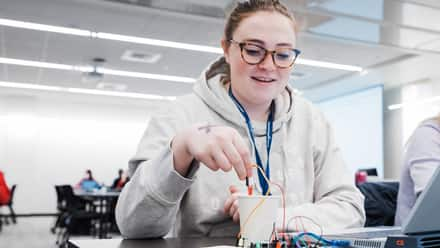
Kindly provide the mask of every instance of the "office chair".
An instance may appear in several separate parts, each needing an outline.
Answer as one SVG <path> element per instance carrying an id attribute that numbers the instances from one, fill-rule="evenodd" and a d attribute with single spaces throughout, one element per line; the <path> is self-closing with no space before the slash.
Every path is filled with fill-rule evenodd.
<path id="1" fill-rule="evenodd" d="M 55 234 L 58 227 L 59 228 L 60 227 L 61 217 L 67 212 L 66 199 L 63 197 L 62 188 L 71 185 L 55 185 L 55 189 L 57 198 L 57 211 L 58 209 L 57 217 L 56 222 L 55 220 L 54 226 L 50 229 L 53 234 Z"/>
<path id="2" fill-rule="evenodd" d="M 74 194 L 73 189 L 70 185 L 63 185 L 58 188 L 60 193 L 60 197 L 63 203 L 62 209 L 63 213 L 60 215 L 59 220 L 57 226 L 60 230 L 58 233 L 56 243 L 61 247 L 65 246 L 70 236 L 74 234 L 84 234 L 93 235 L 96 229 L 95 226 L 101 216 L 97 213 L 93 207 L 87 207 L 88 204 L 93 204 L 93 202 L 89 202 L 79 197 Z"/>
<path id="3" fill-rule="evenodd" d="M 10 197 L 9 201 L 5 204 L 2 206 L 7 206 L 9 210 L 9 215 L 3 215 L 5 224 L 9 224 L 9 218 L 11 218 L 12 222 L 12 223 L 16 224 L 16 216 L 15 212 L 13 208 L 13 201 L 15 193 L 15 192 L 17 185 L 15 184 L 13 185 L 12 186 L 10 192 Z"/>
<path id="4" fill-rule="evenodd" d="M 393 226 L 397 203 L 397 199 L 399 184 L 399 182 L 365 182 L 357 186 L 364 196 L 365 197 L 364 206 L 366 214 L 366 220 L 365 227 L 378 226 Z"/>
<path id="5" fill-rule="evenodd" d="M 362 171 L 366 172 L 368 176 L 378 176 L 378 172 L 376 168 L 366 168 L 364 169 L 359 169 L 358 172 Z"/>

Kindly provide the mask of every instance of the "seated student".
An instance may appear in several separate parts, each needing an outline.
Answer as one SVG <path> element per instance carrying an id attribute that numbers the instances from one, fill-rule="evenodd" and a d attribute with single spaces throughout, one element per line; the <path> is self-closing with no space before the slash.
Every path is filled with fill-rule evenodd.
<path id="1" fill-rule="evenodd" d="M 125 170 L 119 169 L 118 172 L 118 177 L 116 179 L 115 178 L 111 187 L 114 190 L 121 190 L 124 186 L 129 180 L 128 176 L 127 176 L 126 172 L 123 171 Z"/>
<path id="2" fill-rule="evenodd" d="M 401 178 L 398 195 L 397 206 L 395 221 L 395 225 L 402 225 L 415 203 L 417 198 L 425 188 L 435 170 L 440 164 L 440 113 L 439 116 L 425 120 L 418 126 L 409 139 L 406 145 L 404 155 L 404 159 Z"/>
<path id="3" fill-rule="evenodd" d="M 90 169 L 87 170 L 85 175 L 76 186 L 76 188 L 79 188 L 86 191 L 92 191 L 95 189 L 100 189 L 101 187 L 98 182 L 94 179 L 92 173 Z"/>
<path id="4" fill-rule="evenodd" d="M 265 194 L 269 190 L 262 173 L 273 182 L 282 186 L 286 193 L 286 221 L 290 219 L 289 230 L 297 228 L 320 231 L 312 223 L 295 217 L 304 216 L 321 225 L 324 230 L 363 226 L 365 219 L 362 194 L 357 190 L 341 156 L 341 152 L 335 141 L 329 124 L 321 112 L 308 101 L 297 95 L 288 83 L 298 52 L 296 48 L 296 26 L 294 16 L 277 0 L 251 0 L 238 2 L 227 21 L 222 44 L 224 56 L 211 64 L 194 85 L 194 92 L 171 103 L 166 112 L 152 117 L 135 157 L 129 162 L 130 182 L 126 184 L 120 195 L 116 210 L 117 222 L 123 237 L 130 238 L 162 237 L 169 233 L 178 237 L 201 236 L 236 236 L 239 230 L 238 194 L 239 186 L 244 186 L 246 176 L 253 176 L 254 187 Z M 279 208 L 277 225 L 282 226 L 283 210 Z M 273 185 L 271 194 L 282 195 Z M 255 162 L 264 172 L 252 167 Z"/>
<path id="5" fill-rule="evenodd" d="M 10 190 L 7 185 L 4 177 L 4 173 L 0 170 L 0 205 L 3 205 L 8 203 L 10 199 Z"/>

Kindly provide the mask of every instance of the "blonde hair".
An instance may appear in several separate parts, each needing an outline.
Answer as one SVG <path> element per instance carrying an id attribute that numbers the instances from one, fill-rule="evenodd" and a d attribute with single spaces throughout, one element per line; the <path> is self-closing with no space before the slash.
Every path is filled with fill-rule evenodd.
<path id="1" fill-rule="evenodd" d="M 427 121 L 435 121 L 439 124 L 437 125 L 440 125 L 440 113 L 437 115 L 432 117 L 432 116 L 428 118 L 425 119 L 418 124 L 423 123 Z"/>
<path id="2" fill-rule="evenodd" d="M 280 13 L 291 20 L 293 25 L 293 29 L 297 32 L 297 26 L 296 21 L 294 17 L 290 12 L 286 6 L 282 4 L 279 0 L 247 0 L 249 1 L 238 2 L 237 4 L 228 17 L 225 25 L 223 38 L 227 41 L 231 40 L 233 38 L 233 34 L 238 27 L 241 22 L 246 18 L 259 11 L 268 11 Z M 220 80 L 222 83 L 226 83 L 230 81 L 230 66 L 226 61 L 224 57 L 222 58 L 210 66 L 206 73 L 206 78 L 209 79 L 218 74 L 223 74 Z"/>

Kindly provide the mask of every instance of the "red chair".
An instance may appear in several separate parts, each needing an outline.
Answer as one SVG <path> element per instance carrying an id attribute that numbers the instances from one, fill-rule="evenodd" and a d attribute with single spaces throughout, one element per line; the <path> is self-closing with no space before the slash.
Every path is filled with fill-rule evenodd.
<path id="1" fill-rule="evenodd" d="M 17 185 L 16 184 L 12 185 L 10 192 L 10 197 L 8 202 L 7 203 L 0 206 L 1 207 L 5 206 L 9 208 L 10 215 L 3 215 L 4 221 L 5 224 L 9 224 L 9 217 L 15 225 L 16 221 L 16 216 L 15 212 L 13 208 L 13 203 L 14 195 Z"/>

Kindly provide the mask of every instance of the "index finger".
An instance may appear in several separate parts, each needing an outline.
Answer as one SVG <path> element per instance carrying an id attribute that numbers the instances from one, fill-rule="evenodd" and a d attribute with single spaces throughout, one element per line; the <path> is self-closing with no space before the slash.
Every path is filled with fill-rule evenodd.
<path id="1" fill-rule="evenodd" d="M 251 161 L 251 155 L 248 147 L 241 136 L 237 133 L 236 132 L 233 139 L 233 143 L 236 149 L 240 155 L 246 169 L 246 173 L 248 177 L 252 176 L 252 167 L 253 163 Z"/>

